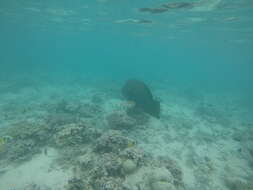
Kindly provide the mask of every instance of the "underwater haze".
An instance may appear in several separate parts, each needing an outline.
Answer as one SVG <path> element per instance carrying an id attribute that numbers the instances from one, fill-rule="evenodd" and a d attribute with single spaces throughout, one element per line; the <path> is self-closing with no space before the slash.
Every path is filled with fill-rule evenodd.
<path id="1" fill-rule="evenodd" d="M 0 190 L 165 190 L 253 190 L 253 184 L 253 4 L 252 0 L 141 0 L 137 1 L 123 0 L 88 0 L 84 1 L 28 0 L 1 0 L 0 6 Z M 149 110 L 139 106 L 139 99 L 145 100 L 146 106 L 151 105 L 153 100 L 159 102 L 159 117 L 153 117 Z M 137 79 L 141 84 L 129 88 L 134 98 L 125 97 L 121 90 L 129 79 Z"/>

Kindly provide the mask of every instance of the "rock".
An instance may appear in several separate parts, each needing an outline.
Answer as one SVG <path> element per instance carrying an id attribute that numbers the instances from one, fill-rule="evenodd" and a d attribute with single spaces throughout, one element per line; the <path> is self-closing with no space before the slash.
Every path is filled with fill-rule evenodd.
<path id="1" fill-rule="evenodd" d="M 183 185 L 183 174 L 182 170 L 176 162 L 176 161 L 166 157 L 160 157 L 159 159 L 158 166 L 160 167 L 164 167 L 169 170 L 173 177 L 174 181 L 174 185 L 177 186 Z"/>
<path id="2" fill-rule="evenodd" d="M 153 183 L 159 181 L 173 182 L 173 178 L 171 174 L 166 168 L 162 167 L 163 168 L 155 168 L 149 177 L 150 182 Z"/>
<path id="3" fill-rule="evenodd" d="M 151 190 L 174 190 L 175 188 L 173 184 L 173 177 L 169 171 L 164 167 L 160 167 L 162 168 L 154 168 L 154 170 L 149 174 L 147 183 L 149 186 Z"/>
<path id="4" fill-rule="evenodd" d="M 175 190 L 175 187 L 171 184 L 167 182 L 163 181 L 157 181 L 159 182 L 154 182 L 151 187 L 152 190 Z"/>
<path id="5" fill-rule="evenodd" d="M 127 160 L 123 162 L 122 167 L 124 173 L 126 174 L 130 174 L 134 172 L 137 168 L 137 166 L 135 162 L 129 159 L 127 159 Z"/>

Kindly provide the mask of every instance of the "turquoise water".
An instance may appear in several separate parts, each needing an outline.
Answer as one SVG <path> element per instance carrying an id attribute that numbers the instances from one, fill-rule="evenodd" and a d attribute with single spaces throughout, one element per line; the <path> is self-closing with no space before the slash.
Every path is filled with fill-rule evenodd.
<path id="1" fill-rule="evenodd" d="M 20 179 L 18 183 L 11 184 L 11 179 L 16 177 L 16 170 L 10 167 L 17 162 L 25 176 L 28 168 L 45 162 L 35 160 L 42 150 L 49 149 L 49 155 L 56 152 L 66 160 L 53 137 L 38 142 L 36 134 L 32 133 L 31 137 L 22 138 L 5 129 L 12 128 L 22 128 L 24 122 L 32 123 L 31 126 L 51 126 L 49 120 L 58 117 L 59 112 L 79 119 L 66 122 L 75 125 L 80 122 L 89 123 L 103 134 L 114 128 L 106 116 L 126 109 L 125 100 L 122 96 L 120 90 L 126 80 L 136 78 L 145 82 L 156 99 L 161 102 L 161 119 L 151 118 L 147 124 L 136 124 L 135 129 L 116 129 L 123 133 L 124 137 L 131 138 L 136 141 L 141 150 L 148 153 L 149 157 L 167 156 L 177 162 L 183 174 L 184 187 L 174 185 L 176 189 L 212 189 L 251 190 L 253 186 L 253 141 L 252 137 L 253 131 L 253 63 L 253 3 L 249 0 L 230 0 L 156 1 L 150 0 L 130 1 L 124 0 L 50 1 L 46 0 L 42 1 L 2 0 L 0 4 L 0 108 L 1 115 L 0 128 L 0 152 L 1 150 L 1 139 L 5 139 L 3 145 L 7 147 L 0 155 L 0 190 L 9 189 L 25 190 L 37 187 L 24 187 L 31 182 L 56 190 L 62 189 L 74 175 L 70 174 L 64 177 L 57 173 L 46 173 L 38 174 L 45 184 L 38 180 Z M 29 150 L 24 150 L 25 154 L 8 157 L 22 148 L 16 146 L 30 141 L 36 144 Z M 104 190 L 98 181 L 79 189 Z M 155 186 L 144 187 L 131 184 L 130 190 L 140 189 L 157 190 Z M 62 186 L 57 187 L 45 176 L 56 176 Z M 66 168 L 79 167 L 75 158 Z M 96 112 L 93 108 L 88 109 L 86 104 L 98 106 L 100 111 Z M 189 2 L 191 6 L 182 8 L 177 6 Z M 165 12 L 153 13 L 150 11 L 159 11 L 167 5 Z M 83 170 L 77 178 L 86 179 Z M 21 162 L 18 158 L 24 156 L 28 158 Z M 73 157 L 83 155 L 75 152 Z M 149 8 L 145 13 L 140 8 Z M 86 107 L 87 111 L 80 111 L 82 107 Z M 167 185 L 159 189 L 170 189 Z M 212 163 L 209 169 L 203 167 Z M 208 177 L 200 178 L 209 172 Z M 2 164 L 10 166 L 7 170 Z M 66 149 L 73 150 L 68 144 Z M 127 174 L 125 179 L 134 174 Z M 92 141 L 91 146 L 97 143 Z M 136 171 L 135 175 L 141 175 Z"/>
<path id="2" fill-rule="evenodd" d="M 179 10 L 175 9 L 161 14 L 152 14 L 139 12 L 138 9 L 144 7 L 157 7 L 166 1 L 155 2 L 149 1 L 130 2 L 126 1 L 108 1 L 99 2 L 93 1 L 87 2 L 78 1 L 74 3 L 64 2 L 26 1 L 22 2 L 10 1 L 1 3 L 1 57 L 2 73 L 6 68 L 10 72 L 26 72 L 31 70 L 40 73 L 49 73 L 53 72 L 59 74 L 65 71 L 73 72 L 73 76 L 77 74 L 84 75 L 89 72 L 95 78 L 103 76 L 111 78 L 128 78 L 134 76 L 139 77 L 162 79 L 170 77 L 177 81 L 195 81 L 206 80 L 213 85 L 217 85 L 217 81 L 224 81 L 225 85 L 230 85 L 238 82 L 244 85 L 251 82 L 252 58 L 251 52 L 252 46 L 252 6 L 250 1 L 239 2 L 235 1 L 205 1 L 193 10 Z M 135 20 L 142 19 L 150 20 L 154 23 L 139 24 L 128 20 Z"/>

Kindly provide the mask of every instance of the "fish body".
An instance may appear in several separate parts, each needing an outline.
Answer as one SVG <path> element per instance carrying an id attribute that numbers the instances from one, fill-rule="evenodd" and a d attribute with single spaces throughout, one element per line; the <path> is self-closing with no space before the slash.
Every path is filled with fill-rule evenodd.
<path id="1" fill-rule="evenodd" d="M 143 82 L 139 80 L 133 79 L 131 79 L 126 82 L 122 89 L 122 93 L 125 98 L 129 101 L 133 101 L 135 104 L 135 108 L 142 111 L 147 113 L 157 118 L 161 117 L 160 116 L 160 102 L 154 99 L 152 94 L 150 90 L 147 85 Z"/>

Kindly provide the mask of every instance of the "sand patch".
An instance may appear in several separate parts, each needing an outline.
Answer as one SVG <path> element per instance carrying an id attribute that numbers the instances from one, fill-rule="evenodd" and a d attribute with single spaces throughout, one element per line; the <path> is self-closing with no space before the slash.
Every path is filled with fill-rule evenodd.
<path id="1" fill-rule="evenodd" d="M 0 177 L 0 189 L 21 189 L 28 185 L 32 183 L 39 185 L 46 185 L 51 188 L 55 190 L 64 188 L 63 187 L 71 176 L 72 175 L 70 171 L 64 171 L 58 167 L 53 166 L 53 160 L 58 157 L 57 151 L 53 149 L 49 149 L 47 155 L 43 154 L 35 155 L 32 160 L 28 161 L 17 167 L 10 167 L 10 169 Z"/>

